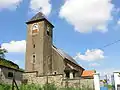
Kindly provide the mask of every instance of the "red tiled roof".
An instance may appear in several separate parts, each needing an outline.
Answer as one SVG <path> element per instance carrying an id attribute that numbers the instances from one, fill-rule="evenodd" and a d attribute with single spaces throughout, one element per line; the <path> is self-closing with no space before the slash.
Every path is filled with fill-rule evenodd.
<path id="1" fill-rule="evenodd" d="M 93 76 L 95 72 L 94 70 L 85 70 L 84 72 L 83 70 L 82 77 L 93 77 Z"/>

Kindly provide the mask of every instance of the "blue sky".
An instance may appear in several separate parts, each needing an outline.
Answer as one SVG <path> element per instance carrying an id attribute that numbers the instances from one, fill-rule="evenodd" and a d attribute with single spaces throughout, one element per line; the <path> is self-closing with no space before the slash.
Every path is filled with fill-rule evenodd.
<path id="1" fill-rule="evenodd" d="M 22 68 L 24 68 L 25 54 L 25 47 L 26 33 L 27 25 L 24 23 L 28 20 L 38 12 L 41 11 L 45 14 L 48 19 L 55 27 L 53 31 L 54 31 L 53 42 L 57 47 L 62 49 L 77 60 L 78 63 L 86 69 L 95 69 L 100 72 L 111 72 L 116 70 L 120 70 L 119 62 L 120 56 L 120 43 L 115 44 L 110 46 L 103 49 L 98 49 L 108 44 L 120 39 L 120 29 L 119 31 L 120 25 L 120 4 L 119 0 L 96 0 L 96 2 L 93 0 L 58 0 L 25 0 L 14 0 L 13 2 L 8 0 L 4 1 L 0 0 L 0 26 L 1 30 L 0 37 L 0 44 L 1 44 L 3 48 L 7 48 L 8 49 L 8 53 L 6 54 L 6 58 L 15 62 Z M 13 42 L 10 41 L 15 41 Z"/>

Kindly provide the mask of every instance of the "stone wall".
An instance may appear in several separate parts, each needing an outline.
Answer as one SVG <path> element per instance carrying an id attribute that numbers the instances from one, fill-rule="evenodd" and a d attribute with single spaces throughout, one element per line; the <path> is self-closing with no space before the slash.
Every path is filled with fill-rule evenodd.
<path id="1" fill-rule="evenodd" d="M 92 79 L 79 79 L 81 78 L 75 79 L 64 79 L 64 76 L 61 74 L 53 75 L 45 76 L 41 76 L 37 77 L 37 72 L 34 72 L 30 73 L 24 73 L 23 75 L 23 79 L 28 79 L 28 84 L 29 84 L 33 83 L 43 85 L 47 83 L 52 83 L 59 87 L 78 87 L 76 88 L 81 87 L 82 88 L 83 87 L 87 87 L 94 88 L 94 80 Z"/>
<path id="2" fill-rule="evenodd" d="M 86 87 L 87 88 L 88 87 L 93 89 L 94 90 L 93 87 L 94 89 L 94 80 L 92 79 L 63 79 L 63 86 L 66 87 L 76 87 L 74 88 L 78 87 L 83 88 L 81 87 Z"/>
<path id="3" fill-rule="evenodd" d="M 27 79 L 28 80 L 27 83 L 30 84 L 32 83 L 37 84 L 43 85 L 47 83 L 53 83 L 57 86 L 61 86 L 62 78 L 63 80 L 63 75 L 62 74 L 60 75 L 61 74 L 57 75 L 52 75 L 44 76 L 40 76 L 38 77 L 36 72 L 32 72 L 30 73 L 24 73 L 23 76 L 23 80 Z"/>

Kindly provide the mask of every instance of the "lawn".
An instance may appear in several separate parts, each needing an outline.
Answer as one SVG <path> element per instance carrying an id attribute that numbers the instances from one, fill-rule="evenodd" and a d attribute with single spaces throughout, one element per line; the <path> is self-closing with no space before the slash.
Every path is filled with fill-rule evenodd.
<path id="1" fill-rule="evenodd" d="M 66 88 L 68 87 L 64 88 L 58 88 L 53 84 L 47 84 L 42 86 L 40 85 L 30 84 L 32 85 L 21 85 L 19 86 L 19 90 L 93 90 L 89 88 L 81 88 L 83 89 L 77 88 L 71 88 L 73 87 Z M 12 90 L 12 86 L 10 85 L 4 84 L 0 84 L 0 90 Z M 16 88 L 15 90 L 17 90 Z"/>

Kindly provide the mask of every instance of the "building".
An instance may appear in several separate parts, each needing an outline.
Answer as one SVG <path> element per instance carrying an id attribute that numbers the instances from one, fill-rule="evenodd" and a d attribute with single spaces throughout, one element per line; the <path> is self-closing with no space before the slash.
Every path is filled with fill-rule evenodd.
<path id="1" fill-rule="evenodd" d="M 0 83 L 11 84 L 12 84 L 13 79 L 13 77 L 18 85 L 21 84 L 23 71 L 19 69 L 18 65 L 17 65 L 10 61 L 8 61 L 4 59 L 1 60 L 0 58 Z"/>
<path id="2" fill-rule="evenodd" d="M 95 70 L 84 70 L 81 77 L 85 79 L 93 79 L 94 77 L 95 72 L 96 74 Z"/>
<path id="3" fill-rule="evenodd" d="M 34 72 L 34 71 L 38 72 L 38 76 L 47 75 L 63 74 L 65 78 L 72 78 L 79 77 L 81 76 L 83 71 L 84 71 L 84 68 L 79 65 L 73 58 L 66 53 L 60 49 L 59 49 L 53 45 L 52 41 L 53 35 L 53 30 L 54 26 L 49 22 L 41 12 L 38 12 L 33 18 L 27 22 L 26 21 L 27 27 L 27 31 L 26 50 L 26 54 L 25 71 L 28 72 Z"/>

